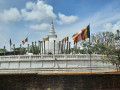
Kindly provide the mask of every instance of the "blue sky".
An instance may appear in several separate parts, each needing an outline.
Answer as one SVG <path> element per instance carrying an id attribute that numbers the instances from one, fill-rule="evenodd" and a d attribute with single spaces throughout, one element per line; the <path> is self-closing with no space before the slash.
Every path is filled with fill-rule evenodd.
<path id="1" fill-rule="evenodd" d="M 9 41 L 11 37 L 11 39 L 13 44 L 15 44 L 17 48 L 25 38 L 28 37 L 29 42 L 28 42 L 30 45 L 32 41 L 36 41 L 41 40 L 47 36 L 49 32 L 51 20 L 53 20 L 56 33 L 58 36 L 58 40 L 60 40 L 66 36 L 69 36 L 71 42 L 72 41 L 73 42 L 71 38 L 71 37 L 74 33 L 79 32 L 85 27 L 89 24 L 90 24 L 91 28 L 91 34 L 94 34 L 98 32 L 106 31 L 110 31 L 114 33 L 115 33 L 118 28 L 120 31 L 120 0 L 39 0 L 41 1 L 35 0 L 0 0 L 0 48 L 1 48 L 5 45 L 9 50 Z M 27 46 L 27 44 L 26 45 L 23 46 Z"/>

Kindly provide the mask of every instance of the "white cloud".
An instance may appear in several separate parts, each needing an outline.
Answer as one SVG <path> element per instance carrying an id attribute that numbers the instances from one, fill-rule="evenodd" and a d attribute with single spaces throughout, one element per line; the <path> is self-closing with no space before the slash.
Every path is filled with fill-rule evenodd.
<path id="1" fill-rule="evenodd" d="M 5 10 L 1 13 L 0 14 L 0 20 L 1 20 L 6 23 L 15 22 L 20 20 L 21 19 L 20 12 L 16 9 L 18 8 L 10 8 L 10 10 Z"/>
<path id="2" fill-rule="evenodd" d="M 59 38 L 60 36 L 60 40 L 66 36 L 67 36 L 71 37 L 68 39 L 72 42 L 73 42 L 72 38 L 71 38 L 73 34 L 77 33 L 78 32 L 79 32 L 90 23 L 90 33 L 92 34 L 97 33 L 101 31 L 105 31 L 108 30 L 114 33 L 116 33 L 116 30 L 120 30 L 120 8 L 119 11 L 115 11 L 117 10 L 114 8 L 112 8 L 112 9 L 106 6 L 107 7 L 103 8 L 103 10 L 93 13 L 92 15 L 86 18 L 85 18 L 82 20 L 74 24 L 72 24 L 68 27 L 69 26 L 56 28 L 58 35 Z M 115 24 L 111 24 L 115 22 L 116 22 Z"/>
<path id="3" fill-rule="evenodd" d="M 56 16 L 53 11 L 53 7 L 47 4 L 46 4 L 42 1 L 38 1 L 37 3 L 29 2 L 26 3 L 26 8 L 21 10 L 22 16 L 23 16 L 25 20 L 38 21 L 46 21 L 51 20 L 56 18 Z"/>
<path id="4" fill-rule="evenodd" d="M 41 24 L 31 25 L 30 28 L 36 30 L 45 30 L 49 28 L 51 26 L 49 24 L 43 23 Z"/>
<path id="5" fill-rule="evenodd" d="M 112 23 L 107 23 L 102 26 L 106 29 L 104 30 L 111 31 L 112 29 Z"/>
<path id="6" fill-rule="evenodd" d="M 75 22 L 78 18 L 79 17 L 75 16 L 70 15 L 72 16 L 67 16 L 63 14 L 59 13 L 58 15 L 60 19 L 61 20 L 56 21 L 59 22 L 57 23 L 62 25 L 65 24 L 70 24 Z"/>
<path id="7" fill-rule="evenodd" d="M 114 24 L 110 23 L 106 23 L 104 26 L 104 28 L 107 32 L 108 31 L 115 33 L 116 33 L 117 30 L 120 30 L 120 21 L 116 21 L 118 22 Z"/>
<path id="8" fill-rule="evenodd" d="M 113 30 L 116 30 L 114 31 L 119 30 L 120 30 L 120 21 L 117 22 L 117 23 L 113 25 Z"/>

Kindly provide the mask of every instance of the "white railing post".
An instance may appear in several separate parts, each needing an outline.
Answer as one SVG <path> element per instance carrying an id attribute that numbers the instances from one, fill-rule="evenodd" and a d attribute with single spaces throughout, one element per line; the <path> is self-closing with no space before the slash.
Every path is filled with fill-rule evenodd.
<path id="1" fill-rule="evenodd" d="M 76 59 L 78 59 L 78 53 L 76 56 Z"/>
<path id="2" fill-rule="evenodd" d="M 8 63 L 8 70 L 10 67 L 10 60 Z"/>
<path id="3" fill-rule="evenodd" d="M 20 67 L 20 61 L 17 63 L 19 63 L 18 66 L 18 70 Z"/>
<path id="4" fill-rule="evenodd" d="M 31 60 L 30 62 L 30 69 L 31 67 Z"/>
<path id="5" fill-rule="evenodd" d="M 67 59 L 66 61 L 66 69 L 67 67 Z"/>
<path id="6" fill-rule="evenodd" d="M 54 61 L 56 58 L 54 53 L 53 56 Z"/>
<path id="7" fill-rule="evenodd" d="M 43 67 L 43 60 L 42 62 L 42 69 Z"/>
<path id="8" fill-rule="evenodd" d="M 31 54 L 29 57 L 29 60 L 31 60 Z"/>
<path id="9" fill-rule="evenodd" d="M 67 59 L 67 55 L 65 53 L 64 57 L 66 61 Z"/>
<path id="10" fill-rule="evenodd" d="M 18 57 L 18 60 L 20 60 L 20 54 Z M 9 58 L 10 58 L 10 57 L 9 56 Z"/>

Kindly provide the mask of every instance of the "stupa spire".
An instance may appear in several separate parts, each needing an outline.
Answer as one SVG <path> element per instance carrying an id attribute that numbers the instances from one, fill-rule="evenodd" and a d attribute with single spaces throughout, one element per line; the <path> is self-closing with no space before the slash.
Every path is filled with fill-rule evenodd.
<path id="1" fill-rule="evenodd" d="M 55 35 L 54 24 L 53 25 L 53 21 L 52 19 L 51 24 L 49 35 Z"/>
<path id="2" fill-rule="evenodd" d="M 51 24 L 53 24 L 53 20 L 52 19 Z"/>

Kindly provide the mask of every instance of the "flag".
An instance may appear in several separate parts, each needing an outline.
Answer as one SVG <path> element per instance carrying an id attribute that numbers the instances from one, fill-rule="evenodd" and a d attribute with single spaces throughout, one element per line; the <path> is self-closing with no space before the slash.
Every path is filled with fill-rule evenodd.
<path id="1" fill-rule="evenodd" d="M 9 44 L 10 42 L 10 47 L 12 45 L 11 38 Z"/>
<path id="2" fill-rule="evenodd" d="M 81 33 L 79 33 L 79 34 L 74 40 L 74 44 L 82 40 L 81 35 Z"/>
<path id="3" fill-rule="evenodd" d="M 78 33 L 77 33 L 73 35 L 72 38 L 73 40 L 80 34 Z"/>
<path id="4" fill-rule="evenodd" d="M 49 37 L 45 38 L 43 38 L 43 41 L 49 41 Z"/>
<path id="5" fill-rule="evenodd" d="M 94 40 L 94 41 L 97 45 L 99 42 L 99 40 Z"/>
<path id="6" fill-rule="evenodd" d="M 26 38 L 26 39 L 22 41 L 23 46 L 27 41 L 28 43 L 28 38 Z"/>
<path id="7" fill-rule="evenodd" d="M 81 34 L 82 40 L 84 40 L 88 38 L 90 38 L 90 25 L 88 25 L 88 26 L 83 29 L 82 28 L 82 33 Z"/>
<path id="8" fill-rule="evenodd" d="M 25 40 L 23 40 L 22 42 L 23 46 L 25 44 Z"/>
<path id="9" fill-rule="evenodd" d="M 28 38 L 27 39 L 26 37 L 25 42 L 28 42 Z"/>
<path id="10" fill-rule="evenodd" d="M 65 38 L 63 38 L 62 41 L 63 43 L 65 40 Z"/>

